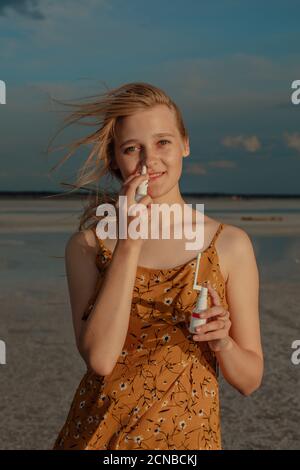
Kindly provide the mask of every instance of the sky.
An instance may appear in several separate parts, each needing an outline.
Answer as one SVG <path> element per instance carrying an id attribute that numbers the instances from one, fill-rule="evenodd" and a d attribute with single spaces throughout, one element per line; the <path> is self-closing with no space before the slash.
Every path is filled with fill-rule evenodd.
<path id="1" fill-rule="evenodd" d="M 0 104 L 0 191 L 65 191 L 62 181 L 72 182 L 80 165 L 87 156 L 82 150 L 54 173 L 49 174 L 50 170 L 63 156 L 62 151 L 46 155 L 47 144 L 61 126 L 64 115 L 53 103 L 52 99 L 75 100 L 105 91 L 104 86 L 111 88 L 135 81 L 147 82 L 162 88 L 180 107 L 190 138 L 191 155 L 184 159 L 180 187 L 183 193 L 274 194 L 300 194 L 300 106 L 292 103 L 292 82 L 300 79 L 300 1 L 294 0 L 263 2 L 259 1 L 217 0 L 203 1 L 123 0 L 16 0 L 12 1 L 0 0 L 0 79 L 6 84 L 6 104 Z M 82 135 L 86 129 L 69 128 L 53 144 L 65 144 Z"/>

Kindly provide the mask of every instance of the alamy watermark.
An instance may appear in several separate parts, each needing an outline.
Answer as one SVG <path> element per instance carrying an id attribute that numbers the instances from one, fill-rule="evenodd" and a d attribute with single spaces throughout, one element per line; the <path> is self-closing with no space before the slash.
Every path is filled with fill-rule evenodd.
<path id="1" fill-rule="evenodd" d="M 184 204 L 183 206 L 178 203 L 170 205 L 163 203 L 154 203 L 150 205 L 150 219 L 148 219 L 148 214 L 147 207 L 143 204 L 139 203 L 131 204 L 127 211 L 127 196 L 119 196 L 118 202 L 119 214 L 119 219 L 118 223 L 119 233 L 117 238 L 117 223 L 116 208 L 113 204 L 107 203 L 101 204 L 97 207 L 96 216 L 104 217 L 98 222 L 96 230 L 97 236 L 101 239 L 112 238 L 127 239 L 129 234 L 130 239 L 147 239 L 149 231 L 148 221 L 150 220 L 151 228 L 150 239 L 159 239 L 161 227 L 162 239 L 171 239 L 170 227 L 173 227 L 175 239 L 183 239 L 183 232 L 186 239 L 195 241 L 185 243 L 187 250 L 200 250 L 204 244 L 204 204 L 196 204 L 196 226 L 193 230 L 193 214 L 191 209 L 192 204 Z M 127 214 L 130 216 L 136 216 L 128 225 L 127 223 Z M 174 217 L 174 224 L 171 223 L 171 213 Z M 107 211 L 108 215 L 104 216 Z"/>
<path id="2" fill-rule="evenodd" d="M 0 80 L 0 104 L 6 104 L 6 85 L 4 81 Z"/>
<path id="3" fill-rule="evenodd" d="M 300 363 L 300 340 L 294 340 L 291 346 L 292 349 L 295 349 L 291 356 L 291 360 L 292 364 L 297 365 L 299 365 Z"/>
<path id="4" fill-rule="evenodd" d="M 0 340 L 0 365 L 6 364 L 6 345 L 4 341 L 2 340 Z M 0 104 L 6 104 L 6 85 L 4 81 L 0 80 Z"/>
<path id="5" fill-rule="evenodd" d="M 6 345 L 4 341 L 2 340 L 0 340 L 0 365 L 5 365 L 6 363 Z"/>
<path id="6" fill-rule="evenodd" d="M 298 105 L 300 102 L 300 80 L 294 80 L 291 85 L 291 88 L 296 90 L 291 94 L 291 100 L 293 104 Z"/>

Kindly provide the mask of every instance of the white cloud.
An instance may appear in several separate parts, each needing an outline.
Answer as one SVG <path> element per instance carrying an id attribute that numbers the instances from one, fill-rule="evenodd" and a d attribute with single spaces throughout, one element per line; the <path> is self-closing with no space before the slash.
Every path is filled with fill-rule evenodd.
<path id="1" fill-rule="evenodd" d="M 218 168 L 236 168 L 236 163 L 230 160 L 215 160 L 217 161 L 212 161 L 208 163 L 211 166 Z"/>
<path id="2" fill-rule="evenodd" d="M 261 148 L 261 144 L 259 140 L 255 135 L 247 137 L 248 136 L 239 135 L 237 136 L 227 136 L 222 140 L 222 144 L 226 147 L 235 148 L 243 148 L 249 152 L 255 152 Z"/>
<path id="3" fill-rule="evenodd" d="M 0 0 L 0 16 L 6 16 L 12 11 L 16 12 L 21 15 L 31 18 L 35 20 L 40 20 L 44 18 L 44 17 L 40 10 L 38 6 L 38 0 Z"/>
<path id="4" fill-rule="evenodd" d="M 189 165 L 188 166 L 184 172 L 185 174 L 198 175 L 203 175 L 207 173 L 207 172 L 204 166 L 200 164 L 196 163 L 194 163 Z"/>
<path id="5" fill-rule="evenodd" d="M 285 133 L 284 136 L 286 142 L 288 147 L 296 150 L 300 152 L 300 133 L 294 132 L 296 133 Z"/>

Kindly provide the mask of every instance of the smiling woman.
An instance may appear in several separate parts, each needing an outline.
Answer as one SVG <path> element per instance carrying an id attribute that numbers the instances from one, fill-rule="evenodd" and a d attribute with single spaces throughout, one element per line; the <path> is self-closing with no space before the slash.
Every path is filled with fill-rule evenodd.
<path id="1" fill-rule="evenodd" d="M 66 268 L 76 344 L 87 368 L 74 396 L 68 415 L 54 443 L 54 449 L 77 449 L 96 450 L 113 449 L 218 450 L 222 449 L 218 379 L 219 367 L 227 381 L 243 395 L 249 395 L 260 386 L 263 364 L 258 315 L 258 273 L 251 242 L 245 231 L 204 216 L 204 241 L 197 285 L 208 285 L 208 307 L 203 313 L 207 321 L 194 335 L 189 332 L 190 320 L 197 301 L 197 291 L 193 289 L 197 251 L 185 255 L 186 238 L 161 240 L 127 238 L 105 239 L 98 238 L 96 230 L 99 220 L 95 211 L 100 204 L 98 197 L 94 197 L 90 206 L 81 217 L 78 231 L 71 236 L 66 246 Z M 137 189 L 149 178 L 147 193 L 138 201 L 148 209 L 153 204 L 178 205 L 184 209 L 188 206 L 181 195 L 179 184 L 183 158 L 189 156 L 189 138 L 179 109 L 164 91 L 149 83 L 128 83 L 89 103 L 78 104 L 66 122 L 74 123 L 87 118 L 103 119 L 99 129 L 72 144 L 68 157 L 81 145 L 93 144 L 75 187 L 87 187 L 91 181 L 98 185 L 101 175 L 108 174 L 115 176 L 122 184 L 120 192 L 111 199 L 115 205 L 120 194 L 126 196 L 128 208 L 133 204 Z M 129 225 L 133 215 L 118 208 L 117 217 Z M 196 211 L 191 211 L 193 225 L 197 219 Z"/>

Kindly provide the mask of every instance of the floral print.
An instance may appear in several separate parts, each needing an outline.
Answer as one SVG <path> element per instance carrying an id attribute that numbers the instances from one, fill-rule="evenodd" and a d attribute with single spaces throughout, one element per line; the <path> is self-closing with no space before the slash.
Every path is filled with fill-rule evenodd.
<path id="1" fill-rule="evenodd" d="M 122 351 L 112 372 L 106 376 L 99 376 L 88 368 L 78 387 L 66 420 L 54 444 L 54 449 L 117 450 L 129 449 L 174 450 L 192 449 L 197 450 L 221 450 L 220 414 L 218 382 L 218 365 L 214 352 L 210 350 L 207 342 L 195 342 L 188 330 L 189 322 L 199 291 L 192 290 L 197 259 L 193 260 L 171 269 L 155 269 L 138 266 L 127 335 Z M 225 283 L 220 268 L 215 242 L 224 225 L 220 224 L 209 247 L 202 252 L 197 282 L 204 284 L 209 281 L 219 294 L 223 306 L 228 309 L 225 293 Z M 99 271 L 99 279 L 94 293 L 83 316 L 83 321 L 87 318 L 97 296 L 105 271 L 112 256 L 111 251 L 99 240 L 100 249 L 96 261 Z M 210 296 L 207 301 L 211 307 Z"/>

